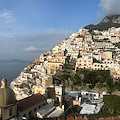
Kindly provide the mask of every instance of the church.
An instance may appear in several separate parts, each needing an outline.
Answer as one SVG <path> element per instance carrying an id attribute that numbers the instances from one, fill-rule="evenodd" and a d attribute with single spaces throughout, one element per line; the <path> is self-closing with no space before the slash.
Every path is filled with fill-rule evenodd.
<path id="1" fill-rule="evenodd" d="M 3 78 L 1 82 L 0 95 L 0 120 L 15 120 L 13 119 L 22 120 L 24 118 L 28 119 L 35 114 L 36 111 L 46 104 L 47 104 L 47 101 L 45 97 L 39 93 L 18 101 L 16 99 L 14 91 L 9 87 L 7 85 L 7 79 L 5 78 Z"/>

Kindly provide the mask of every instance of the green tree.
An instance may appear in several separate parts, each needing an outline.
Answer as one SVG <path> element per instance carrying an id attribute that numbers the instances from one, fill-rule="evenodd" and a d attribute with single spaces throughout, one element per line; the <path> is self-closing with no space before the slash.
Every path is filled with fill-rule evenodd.
<path id="1" fill-rule="evenodd" d="M 103 97 L 104 105 L 106 111 L 105 112 L 112 114 L 120 114 L 120 96 L 114 95 L 107 95 Z"/>

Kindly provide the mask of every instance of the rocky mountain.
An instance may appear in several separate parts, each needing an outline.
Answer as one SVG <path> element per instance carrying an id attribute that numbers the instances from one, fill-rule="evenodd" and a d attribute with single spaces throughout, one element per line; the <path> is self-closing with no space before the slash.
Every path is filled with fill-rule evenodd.
<path id="1" fill-rule="evenodd" d="M 115 15 L 111 16 L 106 16 L 101 22 L 96 25 L 91 24 L 87 26 L 85 26 L 85 28 L 90 30 L 91 31 L 95 29 L 102 30 L 106 30 L 111 27 L 120 27 L 120 15 Z"/>

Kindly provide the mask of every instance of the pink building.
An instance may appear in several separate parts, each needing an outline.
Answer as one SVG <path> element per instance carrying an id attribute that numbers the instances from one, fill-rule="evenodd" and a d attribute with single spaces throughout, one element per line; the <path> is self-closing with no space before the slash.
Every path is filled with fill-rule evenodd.
<path id="1" fill-rule="evenodd" d="M 106 37 L 102 35 L 94 35 L 93 38 L 96 39 L 100 39 L 98 40 L 102 39 L 102 40 Z"/>
<path id="2" fill-rule="evenodd" d="M 120 35 L 120 31 L 114 33 L 116 37 L 117 35 L 119 38 Z"/>
<path id="3" fill-rule="evenodd" d="M 105 60 L 112 59 L 112 52 L 102 52 L 98 54 L 102 55 L 101 56 L 101 58 Z"/>
<path id="4" fill-rule="evenodd" d="M 86 32 L 85 33 L 84 31 L 80 33 L 80 36 L 85 36 Z"/>
<path id="5" fill-rule="evenodd" d="M 88 53 L 87 52 L 86 50 L 82 50 L 81 52 L 80 50 L 80 55 L 81 57 L 84 53 Z"/>
<path id="6" fill-rule="evenodd" d="M 92 51 L 97 50 L 99 49 L 96 47 L 92 47 L 92 49 L 91 47 Z"/>
<path id="7" fill-rule="evenodd" d="M 93 60 L 91 57 L 86 57 L 84 58 L 78 58 L 76 64 L 76 68 L 78 68 L 91 69 L 92 68 Z"/>
<path id="8" fill-rule="evenodd" d="M 33 62 L 35 65 L 39 65 L 40 63 L 39 59 L 34 59 Z"/>

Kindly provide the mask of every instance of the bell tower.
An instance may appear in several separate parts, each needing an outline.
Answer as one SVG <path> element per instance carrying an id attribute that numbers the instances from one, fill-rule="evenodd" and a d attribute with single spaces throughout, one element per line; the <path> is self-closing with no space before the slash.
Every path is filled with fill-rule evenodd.
<path id="1" fill-rule="evenodd" d="M 5 75 L 1 82 L 1 88 L 6 88 L 7 86 L 7 79 L 5 77 Z"/>

